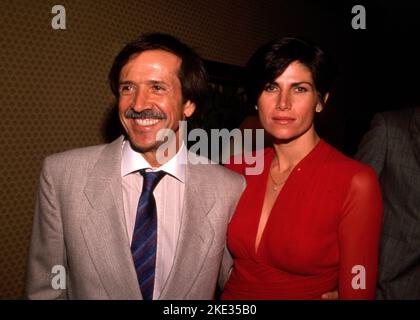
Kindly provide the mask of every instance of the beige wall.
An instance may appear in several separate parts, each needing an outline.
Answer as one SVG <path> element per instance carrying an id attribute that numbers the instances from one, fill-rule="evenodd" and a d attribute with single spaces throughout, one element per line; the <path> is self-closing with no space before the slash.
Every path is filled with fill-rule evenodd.
<path id="1" fill-rule="evenodd" d="M 0 298 L 22 298 L 27 250 L 30 234 L 37 182 L 42 159 L 49 154 L 71 148 L 101 143 L 105 140 L 101 129 L 113 101 L 107 82 L 107 74 L 114 57 L 126 42 L 147 31 L 167 32 L 175 35 L 195 48 L 204 58 L 242 66 L 256 47 L 271 38 L 285 34 L 304 34 L 306 29 L 315 35 L 322 31 L 329 16 L 313 15 L 314 7 L 308 4 L 305 10 L 293 1 L 271 1 L 181 0 L 174 1 L 154 0 L 97 1 L 92 0 L 52 1 L 14 1 L 1 1 L 0 8 L 1 39 L 0 48 L 0 127 L 1 133 L 0 192 Z M 57 31 L 51 28 L 51 8 L 57 3 L 65 6 L 67 17 L 67 30 Z M 298 13 L 301 19 L 295 20 Z"/>

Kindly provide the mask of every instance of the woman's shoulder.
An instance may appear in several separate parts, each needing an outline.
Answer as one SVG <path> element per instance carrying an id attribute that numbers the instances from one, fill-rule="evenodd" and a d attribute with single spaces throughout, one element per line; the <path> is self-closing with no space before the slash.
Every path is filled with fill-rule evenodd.
<path id="1" fill-rule="evenodd" d="M 265 165 L 268 160 L 272 159 L 273 155 L 273 148 L 267 148 L 263 149 L 255 150 L 248 152 L 231 156 L 226 164 L 224 164 L 225 167 L 242 175 L 257 175 L 261 174 L 264 170 Z"/>
<path id="2" fill-rule="evenodd" d="M 329 167 L 333 168 L 335 172 L 340 173 L 347 174 L 351 176 L 357 174 L 364 175 L 362 174 L 368 175 L 372 175 L 376 177 L 375 171 L 370 166 L 352 158 L 346 155 L 336 148 L 324 141 L 323 140 L 325 150 L 328 154 L 328 159 Z"/>

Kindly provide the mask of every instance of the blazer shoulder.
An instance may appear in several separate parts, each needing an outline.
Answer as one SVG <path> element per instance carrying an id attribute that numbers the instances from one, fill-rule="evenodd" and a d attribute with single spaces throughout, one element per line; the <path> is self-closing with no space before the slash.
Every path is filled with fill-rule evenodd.
<path id="1" fill-rule="evenodd" d="M 195 155 L 196 154 L 189 153 L 189 160 L 194 159 L 193 163 L 190 161 L 188 164 L 192 170 L 194 170 L 196 174 L 204 179 L 213 181 L 219 184 L 221 189 L 229 188 L 233 189 L 237 189 L 239 188 L 242 192 L 245 187 L 245 180 L 243 176 L 233 171 L 228 169 L 223 166 L 210 161 L 206 158 Z"/>
<path id="2" fill-rule="evenodd" d="M 105 148 L 106 144 L 99 145 L 86 147 L 68 150 L 47 156 L 44 160 L 44 166 L 53 167 L 61 167 L 66 166 L 70 163 L 87 163 L 92 162 L 99 157 L 104 148 Z"/>
<path id="3" fill-rule="evenodd" d="M 373 118 L 379 121 L 379 119 L 383 119 L 383 121 L 387 127 L 395 127 L 404 129 L 407 128 L 407 125 L 411 120 L 414 116 L 416 112 L 419 112 L 420 108 L 405 108 L 407 109 L 395 110 L 387 111 L 376 114 Z"/>
<path id="4" fill-rule="evenodd" d="M 212 165 L 213 174 L 217 176 L 223 177 L 223 178 L 231 181 L 232 183 L 237 184 L 243 184 L 245 180 L 243 176 L 242 175 L 227 168 L 221 165 Z"/>
<path id="5" fill-rule="evenodd" d="M 93 166 L 96 162 L 101 156 L 106 157 L 113 156 L 114 153 L 121 149 L 123 141 L 123 137 L 122 136 L 110 143 L 91 146 L 73 149 L 54 154 L 47 156 L 44 160 L 44 166 L 51 167 L 69 167 L 79 166 L 84 167 L 89 166 Z"/>

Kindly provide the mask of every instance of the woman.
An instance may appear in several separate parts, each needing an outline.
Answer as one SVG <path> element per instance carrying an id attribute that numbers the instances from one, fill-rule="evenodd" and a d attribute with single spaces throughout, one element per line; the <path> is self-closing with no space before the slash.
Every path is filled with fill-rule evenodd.
<path id="1" fill-rule="evenodd" d="M 251 100 L 255 101 L 262 127 L 273 137 L 273 147 L 264 150 L 264 170 L 261 175 L 246 176 L 247 185 L 228 228 L 228 247 L 235 262 L 221 299 L 320 299 L 325 292 L 338 290 L 340 299 L 374 299 L 376 283 L 378 247 L 382 214 L 382 203 L 377 177 L 371 168 L 347 157 L 318 137 L 314 127 L 314 114 L 321 111 L 328 98 L 328 91 L 332 76 L 331 68 L 322 50 L 297 38 L 284 38 L 265 45 L 256 51 L 247 66 L 249 80 L 248 93 Z M 244 174 L 246 165 L 230 164 L 231 169 Z"/>

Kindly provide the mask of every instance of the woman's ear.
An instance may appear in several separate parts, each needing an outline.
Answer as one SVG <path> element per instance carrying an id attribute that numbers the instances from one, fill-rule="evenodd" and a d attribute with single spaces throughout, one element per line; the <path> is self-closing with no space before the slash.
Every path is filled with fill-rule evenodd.
<path id="1" fill-rule="evenodd" d="M 327 101 L 329 97 L 329 93 L 327 92 L 324 96 L 322 100 L 323 100 L 322 103 L 319 101 L 316 106 L 315 111 L 319 113 L 320 112 L 324 109 L 323 108 Z"/>
<path id="2" fill-rule="evenodd" d="M 315 112 L 319 113 L 320 112 L 323 110 L 323 104 L 320 102 L 318 102 L 315 108 Z"/>
<path id="3" fill-rule="evenodd" d="M 323 100 L 323 105 L 325 105 L 326 104 L 328 99 L 329 99 L 329 92 L 327 92 L 324 97 Z"/>

